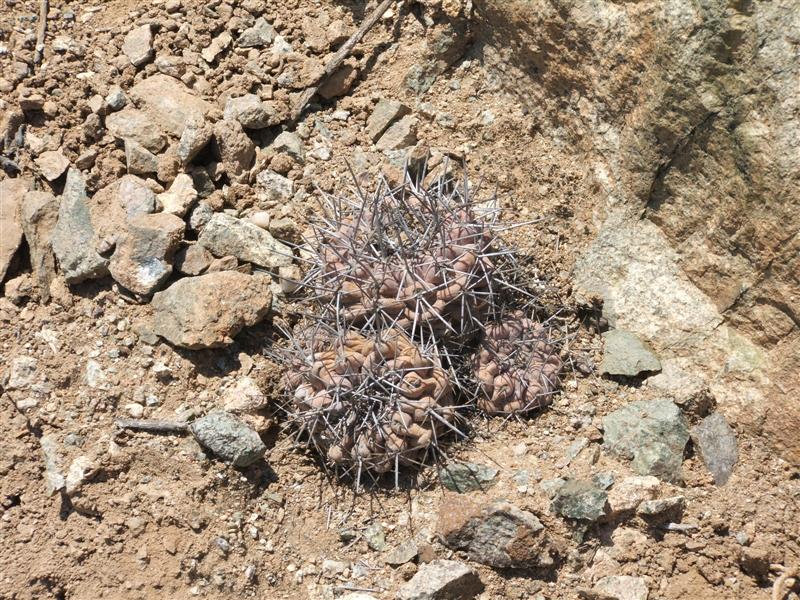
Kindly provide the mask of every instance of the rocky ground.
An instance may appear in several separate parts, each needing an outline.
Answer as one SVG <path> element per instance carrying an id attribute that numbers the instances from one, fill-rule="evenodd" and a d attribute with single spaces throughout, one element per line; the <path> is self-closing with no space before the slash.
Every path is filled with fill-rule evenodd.
<path id="1" fill-rule="evenodd" d="M 295 120 L 292 110 L 303 91 L 321 81 L 326 63 L 378 3 L 358 1 L 265 0 L 50 3 L 44 44 L 37 46 L 39 4 L 25 0 L 6 0 L 0 18 L 0 358 L 0 476 L 0 598 L 125 598 L 176 597 L 568 599 L 798 598 L 800 593 L 800 459 L 797 360 L 800 356 L 800 133 L 800 13 L 793 2 L 636 3 L 424 0 L 393 5 Z M 504 220 L 529 223 L 504 235 L 533 269 L 542 311 L 563 333 L 564 382 L 551 407 L 530 418 L 507 420 L 469 415 L 470 439 L 449 445 L 447 464 L 356 495 L 351 484 L 327 477 L 313 454 L 296 447 L 277 403 L 283 366 L 272 351 L 299 310 L 294 294 L 305 264 L 298 250 L 322 192 L 350 193 L 353 174 L 362 186 L 399 178 L 405 160 L 430 153 L 430 166 L 466 160 L 471 178 L 497 191 Z M 118 428 L 118 419 L 157 419 L 178 425 L 166 434 Z"/>

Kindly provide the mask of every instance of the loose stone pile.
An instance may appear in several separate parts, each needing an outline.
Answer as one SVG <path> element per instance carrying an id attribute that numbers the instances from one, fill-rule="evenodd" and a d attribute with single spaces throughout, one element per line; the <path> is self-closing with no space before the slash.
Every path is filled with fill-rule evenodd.
<path id="1" fill-rule="evenodd" d="M 474 406 L 489 414 L 522 415 L 548 405 L 560 382 L 557 336 L 552 328 L 524 315 L 535 298 L 524 289 L 512 249 L 505 248 L 498 237 L 497 209 L 490 203 L 479 204 L 467 180 L 455 180 L 446 167 L 437 178 L 422 171 L 416 178 L 408 171 L 402 184 L 392 187 L 384 180 L 369 197 L 360 190 L 350 199 L 327 197 L 327 213 L 314 226 L 312 265 L 302 284 L 310 293 L 309 321 L 298 327 L 288 358 L 292 368 L 285 378 L 289 415 L 304 436 L 337 471 L 353 475 L 385 473 L 438 456 L 439 444 L 448 434 L 460 434 L 457 407 Z"/>

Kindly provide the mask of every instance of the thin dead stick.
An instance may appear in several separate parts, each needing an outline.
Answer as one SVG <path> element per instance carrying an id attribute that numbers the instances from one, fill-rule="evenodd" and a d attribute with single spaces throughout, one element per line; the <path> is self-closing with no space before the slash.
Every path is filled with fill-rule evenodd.
<path id="1" fill-rule="evenodd" d="M 794 584 L 794 578 L 797 574 L 798 570 L 795 568 L 783 568 L 781 565 L 783 572 L 773 584 L 771 599 L 774 600 L 783 600 L 787 592 L 790 591 Z M 785 587 L 789 589 L 784 590 Z"/>
<path id="2" fill-rule="evenodd" d="M 33 62 L 38 65 L 42 61 L 44 50 L 44 45 L 47 27 L 47 17 L 49 10 L 49 0 L 40 0 L 39 15 L 39 19 L 36 44 Z"/>
<path id="3" fill-rule="evenodd" d="M 317 82 L 302 93 L 292 113 L 292 121 L 297 121 L 300 117 L 309 101 L 317 92 L 322 83 L 336 71 L 344 60 L 348 57 L 352 50 L 390 7 L 396 0 L 383 0 L 379 6 L 374 10 L 358 29 L 343 45 L 335 54 L 328 63 L 325 68 L 324 72 Z"/>
<path id="4" fill-rule="evenodd" d="M 162 420 L 140 419 L 118 419 L 115 423 L 118 428 L 127 429 L 157 433 L 185 433 L 189 427 L 187 423 L 183 422 Z"/>

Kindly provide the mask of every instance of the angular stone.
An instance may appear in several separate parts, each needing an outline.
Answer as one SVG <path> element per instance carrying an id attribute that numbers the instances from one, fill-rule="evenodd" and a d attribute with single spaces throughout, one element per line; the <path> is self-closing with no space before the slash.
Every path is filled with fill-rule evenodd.
<path id="1" fill-rule="evenodd" d="M 259 197 L 265 201 L 270 202 L 284 202 L 290 200 L 294 192 L 294 186 L 293 181 L 271 170 L 265 170 L 256 175 L 256 184 Z"/>
<path id="2" fill-rule="evenodd" d="M 495 479 L 499 469 L 485 465 L 472 463 L 454 463 L 440 469 L 439 474 L 440 481 L 445 488 L 449 490 L 461 493 L 486 489 L 495 483 Z"/>
<path id="3" fill-rule="evenodd" d="M 240 175 L 252 166 L 255 158 L 255 144 L 244 131 L 241 124 L 234 120 L 223 120 L 215 124 L 214 131 L 214 137 L 219 158 L 225 171 L 233 177 Z"/>
<path id="4" fill-rule="evenodd" d="M 130 96 L 144 107 L 145 111 L 158 126 L 177 137 L 181 136 L 186 126 L 191 122 L 196 123 L 204 121 L 206 115 L 214 108 L 210 103 L 192 93 L 182 82 L 172 77 L 159 73 L 151 76 L 137 84 L 129 90 Z"/>
<path id="5" fill-rule="evenodd" d="M 0 181 L 0 283 L 4 280 L 13 259 L 22 241 L 23 235 L 23 229 L 20 220 L 20 211 L 24 196 L 32 183 L 26 178 L 18 177 L 13 179 L 9 178 Z"/>
<path id="6" fill-rule="evenodd" d="M 243 31 L 235 44 L 240 47 L 248 48 L 253 47 L 265 47 L 269 45 L 273 42 L 275 35 L 275 31 L 272 25 L 267 22 L 263 17 L 259 17 L 255 22 L 253 26 Z"/>
<path id="7" fill-rule="evenodd" d="M 177 153 L 179 159 L 183 165 L 188 165 L 209 143 L 213 136 L 213 129 L 210 125 L 203 123 L 190 122 L 184 129 L 180 137 Z"/>
<path id="8" fill-rule="evenodd" d="M 626 478 L 614 485 L 608 494 L 608 501 L 612 514 L 618 514 L 633 511 L 644 501 L 651 500 L 657 496 L 661 483 L 658 478 L 651 476 L 635 476 Z"/>
<path id="9" fill-rule="evenodd" d="M 269 403 L 269 399 L 259 387 L 257 383 L 250 377 L 245 376 L 236 380 L 233 385 L 227 388 L 222 395 L 223 405 L 226 410 L 233 413 L 252 413 L 266 408 Z"/>
<path id="10" fill-rule="evenodd" d="M 394 150 L 406 148 L 417 143 L 416 131 L 417 123 L 416 118 L 411 115 L 406 115 L 388 127 L 375 145 L 380 150 Z"/>
<path id="11" fill-rule="evenodd" d="M 128 104 L 128 100 L 127 96 L 119 86 L 112 86 L 104 100 L 108 108 L 112 111 L 118 111 Z"/>
<path id="12" fill-rule="evenodd" d="M 720 486 L 725 484 L 728 480 L 738 459 L 738 452 L 736 435 L 721 413 L 713 413 L 705 418 L 701 423 L 691 429 L 691 437 L 694 444 L 698 449 L 701 457 L 706 466 L 713 476 L 716 485 Z"/>
<path id="13" fill-rule="evenodd" d="M 154 153 L 160 152 L 166 146 L 166 138 L 162 128 L 155 123 L 150 116 L 139 110 L 130 107 L 107 116 L 105 121 L 108 132 L 115 137 L 122 140 L 133 139 L 148 150 Z"/>
<path id="14" fill-rule="evenodd" d="M 186 68 L 182 57 L 167 55 L 159 55 L 155 61 L 155 66 L 160 73 L 179 79 L 184 75 Z"/>
<path id="15" fill-rule="evenodd" d="M 235 120 L 239 122 L 244 128 L 251 129 L 261 129 L 276 124 L 276 112 L 272 108 L 261 101 L 259 97 L 254 94 L 247 94 L 243 96 L 228 99 L 225 106 L 224 115 L 224 119 Z"/>
<path id="16" fill-rule="evenodd" d="M 52 495 L 56 492 L 64 490 L 66 483 L 65 477 L 63 473 L 63 463 L 59 451 L 59 445 L 55 436 L 51 434 L 41 435 L 39 440 L 44 458 L 46 487 L 48 495 Z"/>
<path id="17" fill-rule="evenodd" d="M 270 147 L 277 152 L 287 154 L 299 162 L 303 162 L 305 158 L 305 153 L 302 139 L 295 133 L 286 131 L 278 135 L 272 143 Z"/>
<path id="18" fill-rule="evenodd" d="M 364 538 L 370 549 L 377 551 L 382 551 L 386 548 L 385 533 L 380 523 L 373 523 L 364 530 Z"/>
<path id="19" fill-rule="evenodd" d="M 410 539 L 389 551 L 383 556 L 386 563 L 392 566 L 398 566 L 412 561 L 419 554 L 419 549 L 415 540 Z"/>
<path id="20" fill-rule="evenodd" d="M 358 70 L 351 64 L 345 63 L 335 72 L 329 77 L 323 81 L 318 90 L 318 94 L 323 98 L 327 100 L 346 94 L 350 90 L 358 75 Z"/>
<path id="21" fill-rule="evenodd" d="M 23 230 L 29 249 L 33 275 L 43 302 L 48 302 L 50 295 L 50 285 L 56 274 L 55 258 L 52 249 L 51 241 L 58 217 L 58 203 L 54 195 L 48 192 L 33 191 L 27 193 L 23 200 L 21 213 Z"/>
<path id="22" fill-rule="evenodd" d="M 226 49 L 230 46 L 232 39 L 231 35 L 226 31 L 224 31 L 213 39 L 209 45 L 203 48 L 201 55 L 206 62 L 211 63 Z"/>
<path id="23" fill-rule="evenodd" d="M 69 161 L 60 150 L 56 151 L 50 151 L 44 152 L 37 157 L 34 162 L 38 167 L 45 178 L 49 181 L 53 181 L 57 179 L 68 169 L 70 165 Z"/>
<path id="24" fill-rule="evenodd" d="M 37 372 L 38 362 L 35 358 L 27 356 L 19 356 L 12 359 L 8 375 L 8 380 L 4 387 L 9 390 L 22 390 L 27 389 L 35 383 Z"/>
<path id="25" fill-rule="evenodd" d="M 135 175 L 146 175 L 156 173 L 158 166 L 158 161 L 157 157 L 143 146 L 131 138 L 125 140 L 125 153 L 128 172 Z"/>
<path id="26" fill-rule="evenodd" d="M 471 560 L 497 568 L 520 568 L 552 566 L 553 562 L 552 550 L 542 524 L 536 516 L 505 501 L 497 501 L 486 504 L 466 496 L 448 495 L 441 502 L 436 530 L 446 546 L 454 550 L 465 550 Z"/>
<path id="27" fill-rule="evenodd" d="M 133 29 L 126 35 L 122 47 L 122 51 L 134 66 L 139 67 L 151 61 L 154 55 L 153 42 L 153 36 L 151 26 L 148 24 Z"/>
<path id="28" fill-rule="evenodd" d="M 149 295 L 159 289 L 172 272 L 171 259 L 182 240 L 185 224 L 181 218 L 168 213 L 138 215 L 129 220 L 126 232 L 117 241 L 116 249 L 110 260 L 109 269 L 113 278 L 126 289 L 141 295 Z"/>
<path id="29" fill-rule="evenodd" d="M 632 377 L 647 372 L 656 372 L 661 370 L 661 364 L 659 360 L 645 344 L 632 333 L 619 329 L 614 329 L 603 334 L 604 344 L 604 353 L 600 368 L 602 374 L 628 376 Z"/>
<path id="30" fill-rule="evenodd" d="M 412 579 L 402 586 L 397 595 L 398 600 L 471 600 L 483 591 L 484 586 L 476 572 L 469 566 L 458 561 L 446 560 L 435 560 L 429 563 L 422 565 Z"/>
<path id="31" fill-rule="evenodd" d="M 177 176 L 168 190 L 158 195 L 157 200 L 161 203 L 162 211 L 183 217 L 188 211 L 197 199 L 197 193 L 193 185 L 193 180 L 189 175 L 182 173 Z"/>
<path id="32" fill-rule="evenodd" d="M 603 490 L 599 489 L 590 481 L 568 479 L 557 491 L 551 503 L 551 510 L 563 517 L 588 521 L 596 521 L 606 514 L 607 493 Z"/>
<path id="33" fill-rule="evenodd" d="M 233 256 L 242 261 L 249 262 L 268 269 L 274 269 L 291 264 L 292 260 L 292 252 L 290 248 L 274 239 L 271 234 L 248 221 L 236 218 L 223 213 L 216 213 L 205 226 L 198 239 L 198 243 L 209 250 L 215 257 Z"/>
<path id="34" fill-rule="evenodd" d="M 154 313 L 153 332 L 175 345 L 190 349 L 198 349 L 224 346 L 233 342 L 233 337 L 245 327 L 254 325 L 265 317 L 271 305 L 270 278 L 259 275 L 248 275 L 234 271 L 223 271 L 179 280 L 165 290 L 155 294 L 151 303 Z"/>
<path id="35" fill-rule="evenodd" d="M 178 251 L 175 258 L 175 268 L 184 275 L 195 276 L 200 274 L 207 270 L 213 258 L 210 252 L 199 244 L 192 244 Z"/>
<path id="36" fill-rule="evenodd" d="M 108 274 L 107 260 L 98 254 L 96 250 L 98 242 L 92 222 L 83 178 L 80 172 L 70 167 L 60 202 L 58 218 L 52 237 L 52 247 L 65 280 L 70 284 L 79 283 L 88 279 L 101 278 Z"/>
<path id="37" fill-rule="evenodd" d="M 682 496 L 675 496 L 671 497 L 648 500 L 641 503 L 638 507 L 636 512 L 638 516 L 652 523 L 670 521 L 679 522 L 685 506 L 685 498 Z"/>
<path id="38" fill-rule="evenodd" d="M 189 429 L 200 444 L 225 462 L 238 467 L 246 467 L 260 460 L 266 450 L 264 443 L 256 432 L 235 416 L 223 411 L 213 411 L 207 415 L 194 421 Z"/>
<path id="39" fill-rule="evenodd" d="M 633 459 L 633 467 L 636 472 L 643 475 L 653 475 L 663 480 L 677 483 L 682 481 L 682 472 L 683 452 L 689 436 L 686 420 L 676 405 L 668 400 L 661 399 L 649 401 L 635 401 L 603 418 L 604 436 L 604 445 L 609 451 L 624 457 Z"/>
<path id="40" fill-rule="evenodd" d="M 391 124 L 398 119 L 410 113 L 410 109 L 399 101 L 384 99 L 380 99 L 367 121 L 366 126 L 366 133 L 374 143 L 377 142 Z"/>
<path id="41" fill-rule="evenodd" d="M 150 189 L 149 189 L 143 180 L 133 175 L 127 175 L 120 178 L 117 190 L 117 203 L 125 212 L 128 219 L 140 215 L 154 213 L 156 206 L 156 194 Z"/>

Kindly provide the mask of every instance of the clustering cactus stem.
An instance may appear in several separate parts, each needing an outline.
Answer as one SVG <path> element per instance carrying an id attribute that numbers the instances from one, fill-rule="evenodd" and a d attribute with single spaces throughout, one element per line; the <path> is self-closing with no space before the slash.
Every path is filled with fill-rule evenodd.
<path id="1" fill-rule="evenodd" d="M 560 361 L 557 341 L 549 328 L 518 309 L 536 299 L 519 276 L 516 252 L 502 244 L 497 233 L 514 226 L 499 223 L 495 198 L 479 203 L 467 179 L 453 179 L 446 165 L 441 176 L 431 178 L 424 167 L 416 178 L 407 171 L 403 183 L 392 188 L 384 178 L 370 196 L 358 189 L 352 197 L 324 196 L 324 211 L 312 227 L 310 267 L 302 283 L 311 307 L 289 353 L 290 370 L 284 380 L 290 398 L 288 412 L 300 435 L 316 448 L 326 463 L 360 481 L 363 474 L 399 473 L 400 467 L 423 464 L 429 458 L 441 455 L 440 442 L 449 436 L 465 436 L 459 425 L 459 399 L 489 414 L 521 415 L 546 406 L 559 386 Z"/>

